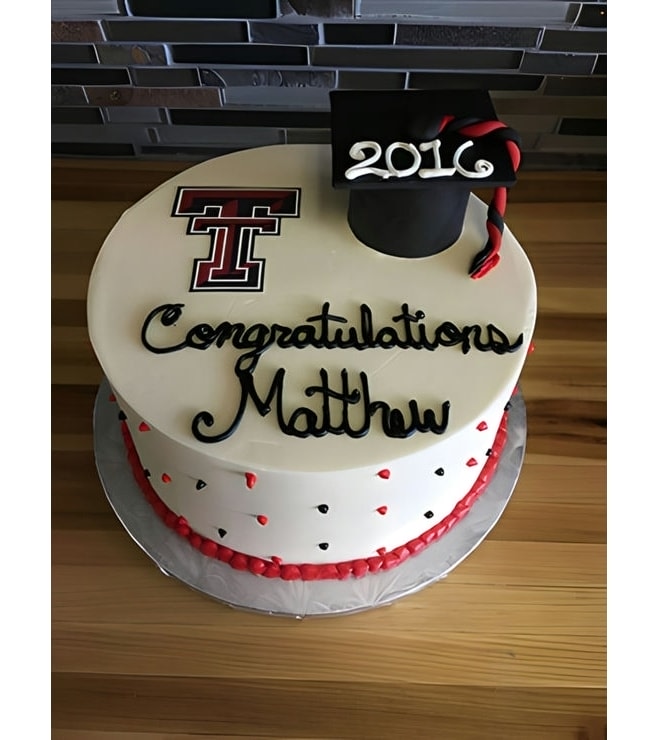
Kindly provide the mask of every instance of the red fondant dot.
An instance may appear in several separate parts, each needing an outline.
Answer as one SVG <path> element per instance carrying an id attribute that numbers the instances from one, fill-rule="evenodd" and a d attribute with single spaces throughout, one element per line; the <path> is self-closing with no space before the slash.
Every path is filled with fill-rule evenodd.
<path id="1" fill-rule="evenodd" d="M 283 562 L 281 558 L 277 556 L 271 556 L 271 560 L 274 564 L 279 565 L 283 564 L 281 563 Z"/>
<path id="2" fill-rule="evenodd" d="M 469 467 L 472 467 L 476 465 L 477 465 L 477 461 L 475 458 L 471 458 L 467 461 L 466 465 Z"/>
<path id="3" fill-rule="evenodd" d="M 251 489 L 255 486 L 257 481 L 257 477 L 255 473 L 250 472 L 246 472 L 248 473 L 245 473 L 245 478 L 246 484 L 249 489 Z"/>
<path id="4" fill-rule="evenodd" d="M 168 527 L 173 528 L 177 525 L 178 517 L 171 511 L 167 511 L 164 519 L 165 523 Z"/>
<path id="5" fill-rule="evenodd" d="M 259 515 L 255 518 L 257 518 L 258 523 L 264 526 L 268 524 L 268 517 L 264 515 Z"/>
<path id="6" fill-rule="evenodd" d="M 301 572 L 299 566 L 295 565 L 285 565 L 280 568 L 280 572 L 281 576 L 284 580 L 299 580 L 301 577 Z"/>
<path id="7" fill-rule="evenodd" d="M 377 552 L 382 558 L 387 553 L 386 548 L 379 548 L 378 550 L 377 548 Z"/>
<path id="8" fill-rule="evenodd" d="M 528 349 L 528 354 L 532 354 L 535 350 L 535 346 L 534 342 L 531 342 Z"/>
<path id="9" fill-rule="evenodd" d="M 389 469 L 382 469 L 376 474 L 381 478 L 386 479 L 390 478 L 391 473 Z"/>
<path id="10" fill-rule="evenodd" d="M 151 431 L 149 426 L 146 422 L 142 421 L 139 425 L 138 429 L 141 432 Z"/>
<path id="11" fill-rule="evenodd" d="M 233 557 L 234 551 L 227 547 L 217 544 L 216 558 L 223 562 L 229 563 Z"/>
<path id="12" fill-rule="evenodd" d="M 261 575 L 268 578 L 276 578 L 280 576 L 280 570 L 279 566 L 272 563 L 267 566 Z"/>
<path id="13" fill-rule="evenodd" d="M 476 427 L 478 431 L 483 431 L 488 429 L 488 425 L 487 425 L 486 421 L 481 421 Z"/>
<path id="14" fill-rule="evenodd" d="M 387 513 L 388 507 L 385 505 L 378 507 L 376 511 L 380 514 L 383 515 L 384 515 Z"/>
<path id="15" fill-rule="evenodd" d="M 161 477 L 161 478 L 164 483 L 168 483 L 171 482 L 172 479 L 171 478 L 167 473 L 163 473 Z"/>
<path id="16" fill-rule="evenodd" d="M 116 396 L 114 394 L 110 394 L 109 399 L 107 399 L 111 402 L 116 402 Z"/>

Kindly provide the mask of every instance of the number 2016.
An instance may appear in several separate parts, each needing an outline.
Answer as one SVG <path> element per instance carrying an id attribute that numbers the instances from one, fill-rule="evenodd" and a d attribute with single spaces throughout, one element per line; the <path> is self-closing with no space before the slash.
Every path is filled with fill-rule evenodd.
<path id="1" fill-rule="evenodd" d="M 403 142 L 394 142 L 387 147 L 384 153 L 385 169 L 373 166 L 382 156 L 382 148 L 380 144 L 374 141 L 364 141 L 356 142 L 349 150 L 350 157 L 360 162 L 345 170 L 345 176 L 349 181 L 365 175 L 371 174 L 385 179 L 393 178 L 401 178 L 416 174 L 423 179 L 428 179 L 452 176 L 457 172 L 466 178 L 479 179 L 487 177 L 494 171 L 493 164 L 487 160 L 480 159 L 475 162 L 473 170 L 468 170 L 461 165 L 460 158 L 464 151 L 474 145 L 473 141 L 464 142 L 455 152 L 452 161 L 452 167 L 445 168 L 441 166 L 440 148 L 441 144 L 439 138 L 428 142 L 422 142 L 416 147 L 413 143 Z M 401 169 L 394 166 L 392 161 L 393 153 L 398 149 L 409 152 L 413 160 L 409 167 Z M 434 168 L 421 168 L 421 152 L 431 151 L 434 159 Z M 364 151 L 370 149 L 374 152 L 371 156 L 367 157 Z"/>

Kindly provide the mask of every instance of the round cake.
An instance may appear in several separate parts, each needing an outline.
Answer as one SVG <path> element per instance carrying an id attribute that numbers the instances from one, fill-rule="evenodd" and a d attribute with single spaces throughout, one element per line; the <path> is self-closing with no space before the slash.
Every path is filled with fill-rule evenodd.
<path id="1" fill-rule="evenodd" d="M 509 230 L 504 228 L 498 265 L 480 280 L 469 277 L 469 265 L 487 239 L 487 206 L 471 194 L 460 237 L 451 247 L 429 257 L 405 258 L 376 251 L 355 238 L 347 221 L 348 193 L 331 187 L 331 147 L 318 145 L 283 145 L 246 150 L 199 164 L 169 180 L 129 209 L 109 234 L 99 254 L 89 283 L 88 322 L 92 344 L 117 404 L 117 416 L 136 477 L 155 512 L 199 550 L 234 567 L 267 577 L 312 579 L 357 577 L 395 566 L 432 542 L 465 514 L 493 474 L 505 434 L 506 407 L 515 390 L 530 344 L 536 316 L 536 287 L 529 260 Z"/>

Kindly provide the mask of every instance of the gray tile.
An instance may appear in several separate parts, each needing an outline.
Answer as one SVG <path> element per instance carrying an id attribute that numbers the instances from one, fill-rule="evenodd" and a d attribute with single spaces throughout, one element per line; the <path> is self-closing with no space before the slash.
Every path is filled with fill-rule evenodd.
<path id="1" fill-rule="evenodd" d="M 241 87 L 257 86 L 286 87 L 300 87 L 333 88 L 336 83 L 336 73 L 332 71 L 315 71 L 280 69 L 241 69 L 221 67 L 217 68 L 203 68 L 199 70 L 202 84 L 211 86 L 228 87 L 232 86 Z"/>
<path id="2" fill-rule="evenodd" d="M 515 50 L 482 50 L 460 49 L 442 50 L 392 47 L 388 48 L 330 47 L 316 47 L 311 49 L 311 64 L 325 66 L 398 69 L 405 70 L 418 70 L 422 69 L 433 70 L 472 70 L 476 69 L 495 70 L 518 69 L 523 53 Z"/>
<path id="3" fill-rule="evenodd" d="M 250 41 L 257 43 L 267 43 L 297 45 L 313 45 L 318 43 L 319 35 L 317 24 L 270 23 L 250 21 L 249 24 Z"/>
<path id="4" fill-rule="evenodd" d="M 71 106 L 86 105 L 88 102 L 83 88 L 79 86 L 53 85 L 51 88 L 51 106 Z"/>
<path id="5" fill-rule="evenodd" d="M 149 139 L 145 126 L 129 124 L 111 124 L 107 123 L 101 127 L 92 124 L 88 125 L 53 125 L 51 132 L 52 140 L 60 142 L 94 142 L 101 141 L 111 143 L 120 143 L 137 142 L 148 143 Z"/>
<path id="6" fill-rule="evenodd" d="M 51 64 L 94 64 L 99 62 L 93 45 L 87 44 L 77 44 L 55 43 L 51 45 Z"/>
<path id="7" fill-rule="evenodd" d="M 510 48 L 535 48 L 539 40 L 541 29 L 534 27 L 513 27 L 505 26 L 410 24 L 398 23 L 395 45 L 428 46 L 435 46 Z"/>
<path id="8" fill-rule="evenodd" d="M 279 7 L 281 15 L 286 16 L 294 15 L 305 16 L 311 16 L 321 18 L 353 18 L 355 14 L 354 0 L 279 0 Z"/>
<path id="9" fill-rule="evenodd" d="M 306 109 L 310 108 L 315 109 L 329 110 L 329 90 L 325 88 L 297 87 L 273 87 L 269 86 L 245 87 L 230 87 L 224 89 L 224 101 L 227 106 L 265 106 L 271 109 L 282 107 L 283 108 Z"/>
<path id="10" fill-rule="evenodd" d="M 107 15 L 117 15 L 125 12 L 123 6 L 123 0 L 51 0 L 50 7 L 51 18 L 62 19 L 66 21 L 69 19 L 80 19 L 88 17 L 98 18 Z"/>
<path id="11" fill-rule="evenodd" d="M 106 106 L 117 106 L 121 105 L 155 107 L 199 108 L 218 108 L 221 103 L 218 90 L 211 88 L 154 88 L 132 87 L 89 87 L 85 88 L 88 99 L 93 105 Z"/>
<path id="12" fill-rule="evenodd" d="M 111 65 L 167 65 L 165 49 L 163 45 L 145 44 L 122 45 L 116 44 L 98 44 L 96 48 L 101 63 Z"/>
<path id="13" fill-rule="evenodd" d="M 592 31 L 575 29 L 567 31 L 563 30 L 547 29 L 544 34 L 539 48 L 543 51 L 555 51 L 589 53 L 605 53 L 607 46 L 607 34 L 605 29 Z"/>
<path id="14" fill-rule="evenodd" d="M 576 18 L 570 3 L 556 0 L 501 0 L 493 2 L 489 0 L 455 1 L 429 0 L 360 0 L 360 18 L 399 18 L 438 19 L 445 22 L 501 23 L 507 25 L 523 25 L 529 22 L 540 24 L 568 24 Z"/>
<path id="15" fill-rule="evenodd" d="M 406 81 L 406 73 L 402 72 L 377 72 L 340 70 L 338 78 L 338 87 L 342 89 L 404 89 Z"/>
<path id="16" fill-rule="evenodd" d="M 51 24 L 51 40 L 54 42 L 94 42 L 103 40 L 103 35 L 98 21 L 53 21 Z"/>
<path id="17" fill-rule="evenodd" d="M 285 139 L 282 130 L 278 128 L 260 127 L 204 126 L 193 126 L 178 125 L 174 126 L 163 126 L 159 128 L 160 143 L 171 144 L 199 144 L 206 145 L 210 144 L 235 147 L 262 146 L 266 145 L 284 143 Z"/>
<path id="18" fill-rule="evenodd" d="M 541 94 L 525 94 L 500 93 L 493 91 L 491 97 L 498 115 L 503 120 L 507 121 L 508 117 L 516 115 L 549 115 L 573 117 L 607 117 L 607 100 L 605 96 L 597 97 L 562 96 L 545 96 Z"/>
<path id="19" fill-rule="evenodd" d="M 578 96 L 607 96 L 607 79 L 602 77 L 591 76 L 589 77 L 548 77 L 543 91 L 546 96 L 558 95 L 563 96 L 571 95 Z"/>
<path id="20" fill-rule="evenodd" d="M 596 55 L 588 54 L 569 54 L 545 52 L 525 52 L 520 69 L 521 73 L 528 73 L 552 75 L 587 75 L 592 73 L 596 59 Z"/>
<path id="21" fill-rule="evenodd" d="M 107 40 L 144 42 L 153 41 L 159 42 L 216 43 L 236 43 L 248 41 L 247 26 L 246 22 L 203 20 L 205 21 L 187 20 L 168 21 L 160 19 L 149 21 L 138 20 L 133 18 L 120 19 L 103 21 L 103 26 Z"/>
<path id="22" fill-rule="evenodd" d="M 177 67 L 169 66 L 171 67 L 151 68 L 141 68 L 135 67 L 131 69 L 131 77 L 135 85 L 150 87 L 178 87 L 199 86 L 199 76 L 196 68 Z"/>
<path id="23" fill-rule="evenodd" d="M 556 131 L 559 123 L 559 117 L 551 115 L 516 115 L 512 114 L 504 116 L 503 122 L 511 128 L 519 132 L 532 133 L 552 133 Z"/>
<path id="24" fill-rule="evenodd" d="M 166 123 L 166 115 L 164 110 L 156 107 L 138 106 L 112 106 L 104 109 L 106 120 L 111 123 Z"/>

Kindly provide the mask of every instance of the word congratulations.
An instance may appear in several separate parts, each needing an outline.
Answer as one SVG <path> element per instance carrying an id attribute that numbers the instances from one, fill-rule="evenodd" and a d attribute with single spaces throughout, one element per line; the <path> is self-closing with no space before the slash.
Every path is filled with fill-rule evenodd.
<path id="1" fill-rule="evenodd" d="M 221 442 L 237 431 L 249 401 L 263 418 L 274 409 L 280 430 L 287 435 L 302 437 L 344 434 L 355 438 L 365 436 L 370 430 L 372 418 L 379 414 L 384 435 L 405 439 L 416 432 L 440 434 L 445 432 L 449 419 L 450 401 L 443 401 L 440 422 L 432 409 L 421 410 L 415 400 L 408 401 L 407 422 L 401 409 L 392 407 L 384 401 L 371 399 L 367 374 L 359 373 L 360 388 L 351 388 L 347 370 L 342 369 L 340 387 L 330 388 L 328 373 L 324 368 L 319 370 L 320 383 L 303 389 L 306 396 L 320 398 L 320 413 L 306 407 L 299 407 L 287 415 L 283 401 L 286 370 L 281 367 L 275 372 L 268 391 L 262 398 L 255 388 L 253 376 L 261 356 L 270 347 L 303 349 L 309 347 L 324 349 L 409 349 L 434 351 L 440 347 L 459 347 L 465 355 L 473 349 L 480 352 L 490 351 L 498 355 L 514 352 L 523 345 L 523 333 L 512 341 L 494 324 L 458 326 L 449 320 L 430 328 L 424 323 L 424 311 L 410 311 L 408 304 L 402 304 L 400 313 L 392 317 L 393 326 L 374 327 L 371 309 L 365 303 L 360 306 L 358 324 L 350 326 L 347 318 L 330 312 L 330 304 L 325 301 L 319 314 L 308 317 L 305 323 L 294 326 L 258 323 L 247 325 L 241 322 L 199 323 L 186 330 L 177 327 L 184 313 L 184 303 L 169 303 L 158 306 L 149 313 L 142 326 L 141 339 L 145 348 L 158 355 L 188 349 L 205 350 L 230 344 L 241 352 L 233 368 L 240 385 L 240 399 L 231 423 L 219 433 L 208 433 L 204 430 L 215 425 L 214 415 L 207 411 L 199 412 L 192 420 L 192 433 L 201 442 Z M 173 342 L 155 344 L 151 339 L 154 323 L 173 331 Z"/>
<path id="2" fill-rule="evenodd" d="M 440 153 L 441 140 L 435 139 L 428 142 L 423 142 L 418 145 L 408 142 L 393 142 L 385 149 L 384 156 L 385 168 L 371 166 L 382 157 L 382 147 L 377 141 L 357 141 L 349 150 L 350 157 L 360 162 L 348 168 L 345 172 L 346 179 L 353 180 L 366 175 L 374 175 L 383 179 L 407 177 L 416 174 L 423 179 L 429 179 L 453 176 L 456 172 L 465 177 L 471 179 L 483 179 L 494 173 L 494 166 L 489 160 L 479 159 L 475 162 L 473 171 L 466 169 L 461 163 L 461 155 L 475 143 L 469 140 L 460 145 L 455 152 L 452 159 L 452 167 L 442 167 Z M 393 155 L 398 149 L 410 154 L 412 158 L 411 164 L 403 169 L 396 168 L 393 163 Z M 434 166 L 430 168 L 421 167 L 422 157 L 420 152 L 431 152 Z M 364 150 L 372 150 L 373 154 L 367 158 Z"/>

